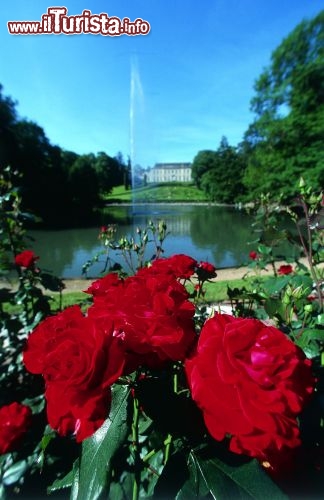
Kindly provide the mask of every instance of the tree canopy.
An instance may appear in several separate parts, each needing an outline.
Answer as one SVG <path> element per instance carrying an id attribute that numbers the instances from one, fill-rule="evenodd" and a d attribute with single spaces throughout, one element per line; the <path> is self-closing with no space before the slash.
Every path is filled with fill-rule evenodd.
<path id="1" fill-rule="evenodd" d="M 102 195 L 111 191 L 114 186 L 122 184 L 125 176 L 126 166 L 123 162 L 121 152 L 114 158 L 103 152 L 96 154 L 79 155 L 70 151 L 65 151 L 58 146 L 54 146 L 47 137 L 43 128 L 35 122 L 19 118 L 16 109 L 16 102 L 3 94 L 3 88 L 0 83 L 0 168 L 4 168 L 9 165 L 21 173 L 21 192 L 23 209 L 33 212 L 42 218 L 46 225 L 58 225 L 60 221 L 66 224 L 74 223 L 92 213 L 93 209 L 101 203 Z"/>
<path id="2" fill-rule="evenodd" d="M 272 54 L 270 66 L 265 69 L 255 83 L 255 95 L 251 102 L 251 107 L 255 114 L 255 119 L 245 134 L 244 147 L 248 154 L 248 163 L 244 178 L 244 182 L 251 198 L 263 192 L 281 190 L 287 198 L 294 195 L 300 176 L 307 176 L 309 182 L 316 188 L 324 184 L 324 152 L 323 148 L 324 134 L 324 10 L 313 19 L 301 22 L 282 42 Z"/>
<path id="3" fill-rule="evenodd" d="M 244 157 L 238 149 L 229 145 L 226 137 L 222 137 L 219 147 L 216 151 L 207 150 L 199 152 L 194 159 L 192 167 L 192 177 L 197 186 L 203 190 L 208 196 L 211 201 L 215 201 L 221 203 L 229 203 L 239 200 L 245 191 L 242 182 L 245 167 Z"/>

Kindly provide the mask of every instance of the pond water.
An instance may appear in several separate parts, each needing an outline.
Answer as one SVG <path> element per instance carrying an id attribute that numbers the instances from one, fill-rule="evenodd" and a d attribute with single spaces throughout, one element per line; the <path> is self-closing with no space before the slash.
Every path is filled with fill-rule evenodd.
<path id="1" fill-rule="evenodd" d="M 248 244 L 254 237 L 251 228 L 251 218 L 243 211 L 228 207 L 224 207 L 204 205 L 190 205 L 150 204 L 148 205 L 120 206 L 111 206 L 100 217 L 97 227 L 46 231 L 42 230 L 35 230 L 28 232 L 33 239 L 32 249 L 40 256 L 39 265 L 42 270 L 48 270 L 63 278 L 77 278 L 82 276 L 82 267 L 85 262 L 103 249 L 98 237 L 100 225 L 117 224 L 117 237 L 135 235 L 137 227 L 145 227 L 151 219 L 155 224 L 160 220 L 165 220 L 169 233 L 163 245 L 165 257 L 177 253 L 184 253 L 200 260 L 211 262 L 218 268 L 237 266 L 246 263 L 249 251 L 254 247 Z M 99 276 L 104 266 L 104 257 L 89 269 L 88 276 L 93 277 Z M 117 253 L 111 257 L 118 262 L 122 263 L 121 256 Z M 151 255 L 154 247 L 149 247 L 147 258 Z"/>

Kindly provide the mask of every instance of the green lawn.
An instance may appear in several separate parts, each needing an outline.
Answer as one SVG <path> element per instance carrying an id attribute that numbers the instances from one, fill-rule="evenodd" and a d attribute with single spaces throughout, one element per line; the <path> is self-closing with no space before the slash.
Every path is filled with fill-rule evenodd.
<path id="1" fill-rule="evenodd" d="M 192 184 L 184 183 L 162 183 L 164 184 L 147 185 L 149 186 L 137 188 L 133 190 L 125 190 L 124 186 L 114 187 L 112 193 L 104 197 L 105 201 L 110 202 L 132 202 L 130 201 L 144 202 L 204 202 L 208 201 L 205 194 Z"/>

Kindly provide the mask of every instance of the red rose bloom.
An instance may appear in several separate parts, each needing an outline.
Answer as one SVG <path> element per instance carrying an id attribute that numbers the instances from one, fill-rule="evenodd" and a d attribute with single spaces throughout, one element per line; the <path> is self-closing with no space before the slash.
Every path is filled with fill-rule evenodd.
<path id="1" fill-rule="evenodd" d="M 197 276 L 200 281 L 205 281 L 212 278 L 216 277 L 217 275 L 215 266 L 207 262 L 200 262 L 196 270 Z"/>
<path id="2" fill-rule="evenodd" d="M 90 286 L 85 292 L 95 296 L 105 295 L 107 293 L 112 293 L 113 288 L 111 287 L 117 286 L 120 284 L 120 280 L 117 273 L 111 273 L 93 282 Z"/>
<path id="3" fill-rule="evenodd" d="M 271 459 L 282 449 L 294 448 L 300 444 L 299 431 L 296 416 L 303 408 L 313 390 L 314 382 L 310 366 L 310 361 L 306 359 L 302 351 L 279 330 L 254 319 L 237 318 L 227 315 L 217 314 L 205 323 L 200 335 L 196 354 L 186 362 L 185 367 L 193 399 L 203 411 L 205 423 L 211 435 L 217 440 L 222 440 L 226 436 L 230 436 L 230 449 L 237 453 L 243 453 L 271 463 Z"/>
<path id="4" fill-rule="evenodd" d="M 152 264 L 151 269 L 159 273 L 169 273 L 177 278 L 184 279 L 189 279 L 194 273 L 197 265 L 197 261 L 189 256 L 182 254 L 177 254 L 168 258 L 164 258 L 156 259 Z"/>
<path id="5" fill-rule="evenodd" d="M 110 398 L 110 387 L 119 377 L 123 371 L 124 361 L 124 355 L 117 339 L 113 337 L 113 326 L 109 318 L 105 318 L 105 323 L 84 316 L 78 306 L 72 306 L 56 316 L 49 317 L 39 324 L 29 337 L 23 358 L 26 367 L 30 372 L 43 375 L 46 385 L 47 413 L 49 424 L 61 434 L 75 433 L 78 443 L 92 434 L 102 425 L 109 412 Z"/>
<path id="6" fill-rule="evenodd" d="M 281 275 L 287 275 L 292 273 L 293 271 L 293 269 L 291 265 L 281 265 L 278 270 L 278 274 Z"/>
<path id="7" fill-rule="evenodd" d="M 253 260 L 256 260 L 258 256 L 257 252 L 256 251 L 252 251 L 249 253 L 249 257 Z"/>
<path id="8" fill-rule="evenodd" d="M 216 269 L 214 265 L 213 265 L 208 262 L 200 262 L 198 268 L 203 270 L 208 273 L 211 273 L 209 274 L 215 273 Z"/>
<path id="9" fill-rule="evenodd" d="M 31 419 L 32 413 L 30 408 L 26 405 L 15 402 L 0 408 L 0 454 L 4 454 L 15 450 L 21 441 L 31 424 Z"/>
<path id="10" fill-rule="evenodd" d="M 121 340 L 127 359 L 126 371 L 131 371 L 141 365 L 158 368 L 165 362 L 172 361 L 184 360 L 196 339 L 193 318 L 195 310 L 194 306 L 188 299 L 189 295 L 184 286 L 179 283 L 171 271 L 161 266 L 153 266 L 141 269 L 136 275 L 116 282 L 116 278 L 109 275 L 98 281 L 87 290 L 94 295 L 94 302 L 88 312 L 89 316 L 103 321 L 110 320 L 114 325 L 114 336 Z"/>
<path id="11" fill-rule="evenodd" d="M 33 267 L 35 263 L 39 258 L 39 257 L 35 255 L 33 251 L 29 250 L 26 250 L 22 252 L 15 256 L 15 264 L 21 267 L 28 268 L 28 269 Z"/>

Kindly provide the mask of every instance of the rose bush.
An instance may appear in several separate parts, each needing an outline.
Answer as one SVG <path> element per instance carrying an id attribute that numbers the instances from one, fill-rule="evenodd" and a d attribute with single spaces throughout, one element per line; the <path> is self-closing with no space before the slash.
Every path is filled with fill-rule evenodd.
<path id="1" fill-rule="evenodd" d="M 190 480 L 206 467 L 210 478 L 206 483 L 209 491 L 217 496 L 223 480 L 219 478 L 218 466 L 196 450 L 197 445 L 218 461 L 218 449 L 214 450 L 212 442 L 221 442 L 222 454 L 226 450 L 236 456 L 248 456 L 256 459 L 253 471 L 259 481 L 280 496 L 279 490 L 263 476 L 256 464 L 270 464 L 272 469 L 283 463 L 283 457 L 301 445 L 298 418 L 310 399 L 315 385 L 311 362 L 288 336 L 278 329 L 255 319 L 242 318 L 216 313 L 208 320 L 192 300 L 204 294 L 204 283 L 217 275 L 214 265 L 180 254 L 169 258 L 158 258 L 129 277 L 121 276 L 114 272 L 94 281 L 85 292 L 92 299 L 85 312 L 78 306 L 72 306 L 40 322 L 28 337 L 23 354 L 24 365 L 31 374 L 44 376 L 47 422 L 60 436 L 71 436 L 82 445 L 82 460 L 73 464 L 77 474 L 73 480 L 73 495 L 96 499 L 105 492 L 117 496 L 133 482 L 133 499 L 151 495 L 157 481 L 159 485 L 170 481 L 167 473 L 170 454 L 180 461 L 181 454 L 190 456 L 198 468 L 189 468 Z M 252 488 L 250 496 L 256 497 L 247 475 L 239 476 L 239 488 L 233 480 L 226 491 L 235 496 L 246 488 Z M 71 479 L 60 478 L 59 487 L 71 486 Z M 192 280 L 193 293 L 189 293 L 186 284 Z M 151 470 L 155 470 L 158 480 L 151 477 Z M 205 496 L 203 487 L 196 496 Z"/>
<path id="2" fill-rule="evenodd" d="M 2 311 L 1 344 L 6 351 L 0 357 L 3 372 L 0 377 L 6 390 L 2 403 L 11 401 L 13 391 L 27 410 L 4 412 L 4 425 L 0 433 L 3 454 L 0 458 L 0 493 L 22 498 L 24 487 L 31 498 L 71 487 L 71 498 L 86 500 L 105 498 L 223 498 L 264 498 L 264 493 L 277 499 L 285 498 L 278 485 L 292 497 L 304 487 L 305 498 L 323 491 L 321 484 L 323 430 L 322 391 L 323 316 L 320 275 L 316 264 L 320 261 L 319 244 L 313 244 L 311 255 L 307 255 L 310 271 L 298 263 L 280 268 L 265 237 L 273 233 L 261 219 L 256 250 L 250 254 L 249 270 L 257 272 L 251 288 L 228 290 L 233 316 L 214 313 L 215 308 L 200 299 L 210 295 L 205 283 L 218 276 L 212 263 L 201 262 L 182 254 L 163 259 L 162 241 L 167 233 L 165 224 L 159 222 L 158 229 L 150 222 L 148 230 L 136 229 L 137 236 L 115 240 L 115 227 L 101 227 L 100 238 L 107 251 L 103 269 L 114 271 L 93 282 L 86 292 L 82 305 L 64 308 L 63 285 L 36 267 L 37 257 L 32 252 L 10 262 L 19 275 L 19 290 L 6 295 L 15 308 L 22 307 L 19 318 Z M 60 293 L 60 307 L 52 308 L 52 297 L 43 298 L 51 307 L 45 310 L 40 284 Z M 108 250 L 124 255 L 127 268 L 118 267 Z M 146 242 L 155 243 L 153 262 L 146 262 Z M 43 484 L 34 496 L 30 490 L 36 475 Z M 263 280 L 262 269 L 273 270 L 273 276 Z M 14 251 L 17 256 L 25 245 L 21 240 Z M 303 250 L 312 248 L 310 242 L 302 245 Z M 294 262 L 288 254 L 286 262 Z"/>
<path id="3" fill-rule="evenodd" d="M 191 397 L 202 411 L 206 426 L 211 436 L 218 441 L 229 439 L 231 451 L 273 463 L 277 456 L 300 445 L 298 424 L 296 418 L 308 401 L 313 391 L 314 383 L 310 362 L 299 348 L 281 331 L 260 321 L 218 314 L 207 320 L 198 337 L 193 320 L 195 309 L 182 280 L 190 278 L 195 269 L 201 269 L 209 276 L 215 272 L 211 265 L 202 265 L 187 256 L 179 255 L 166 259 L 158 259 L 150 266 L 139 269 L 133 277 L 121 278 L 113 272 L 95 282 L 85 291 L 93 297 L 92 303 L 85 316 L 77 305 L 41 322 L 29 337 L 23 357 L 26 368 L 34 374 L 42 374 L 44 378 L 48 422 L 61 435 L 74 434 L 78 443 L 92 435 L 109 415 L 111 387 L 119 378 L 135 373 L 146 380 L 152 377 L 147 370 L 162 370 L 175 363 L 184 362 Z"/>
<path id="4" fill-rule="evenodd" d="M 2 406 L 0 409 L 0 455 L 16 450 L 20 445 L 31 424 L 32 413 L 30 408 L 26 405 L 14 402 L 9 405 Z"/>
<path id="5" fill-rule="evenodd" d="M 271 463 L 278 453 L 285 453 L 285 449 L 294 448 L 300 444 L 298 424 L 296 418 L 308 401 L 315 385 L 310 362 L 299 348 L 280 331 L 272 326 L 267 326 L 260 321 L 252 319 L 238 318 L 228 315 L 215 314 L 215 316 L 207 321 L 202 329 L 195 354 L 187 360 L 185 366 L 192 397 L 203 411 L 205 423 L 211 435 L 217 440 L 222 440 L 228 436 L 230 440 L 230 449 L 237 453 L 243 453 Z"/>

